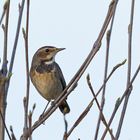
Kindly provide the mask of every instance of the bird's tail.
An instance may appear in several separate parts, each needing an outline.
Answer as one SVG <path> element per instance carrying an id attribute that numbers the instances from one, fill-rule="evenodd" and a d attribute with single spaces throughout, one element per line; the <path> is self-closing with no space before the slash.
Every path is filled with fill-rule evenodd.
<path id="1" fill-rule="evenodd" d="M 67 102 L 65 101 L 64 101 L 60 104 L 59 108 L 60 110 L 64 115 L 70 112 L 70 108 Z"/>

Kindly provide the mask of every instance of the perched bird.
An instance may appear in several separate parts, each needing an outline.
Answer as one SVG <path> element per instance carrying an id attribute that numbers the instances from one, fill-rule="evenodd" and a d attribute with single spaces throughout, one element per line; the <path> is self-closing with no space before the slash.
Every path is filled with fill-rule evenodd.
<path id="1" fill-rule="evenodd" d="M 55 61 L 55 57 L 58 52 L 63 50 L 66 48 L 58 48 L 50 46 L 46 46 L 39 48 L 36 52 L 33 57 L 31 66 L 30 73 L 31 80 L 33 84 L 39 93 L 48 101 L 55 100 L 62 92 L 65 88 L 66 87 L 66 83 L 62 72 L 59 66 Z M 60 111 L 64 114 L 66 114 L 70 112 L 70 109 L 68 104 L 65 99 L 65 101 L 62 102 L 59 107 Z"/>

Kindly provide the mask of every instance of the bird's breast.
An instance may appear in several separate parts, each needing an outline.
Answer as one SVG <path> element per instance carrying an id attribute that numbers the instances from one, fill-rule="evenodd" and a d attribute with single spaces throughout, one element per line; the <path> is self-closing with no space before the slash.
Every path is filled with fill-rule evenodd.
<path id="1" fill-rule="evenodd" d="M 31 79 L 34 85 L 38 91 L 45 99 L 49 100 L 54 99 L 58 97 L 62 91 L 63 90 L 61 81 L 60 80 L 57 75 L 56 70 L 57 69 L 54 69 L 48 72 L 46 72 L 40 73 L 35 70 L 34 71 L 32 74 Z"/>

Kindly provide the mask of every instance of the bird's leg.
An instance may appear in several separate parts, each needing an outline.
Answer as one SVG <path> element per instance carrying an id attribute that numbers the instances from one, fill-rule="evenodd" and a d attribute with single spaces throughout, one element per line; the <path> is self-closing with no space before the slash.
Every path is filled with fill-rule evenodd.
<path id="1" fill-rule="evenodd" d="M 42 113 L 39 118 L 42 118 L 43 117 L 46 110 L 50 102 L 49 100 L 45 107 Z"/>

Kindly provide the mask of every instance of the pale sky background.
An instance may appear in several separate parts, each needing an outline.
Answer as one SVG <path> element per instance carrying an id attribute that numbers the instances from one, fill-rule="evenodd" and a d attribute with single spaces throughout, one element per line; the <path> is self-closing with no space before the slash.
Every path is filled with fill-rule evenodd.
<path id="1" fill-rule="evenodd" d="M 29 54 L 30 64 L 33 55 L 38 48 L 44 45 L 53 45 L 59 47 L 65 48 L 67 49 L 57 55 L 56 60 L 61 67 L 67 83 L 69 82 L 84 60 L 90 51 L 94 42 L 98 35 L 107 12 L 110 0 L 43 0 L 31 0 L 30 15 L 29 46 Z M 26 91 L 25 59 L 24 48 L 24 42 L 21 31 L 17 49 L 12 77 L 8 95 L 7 116 L 6 122 L 8 127 L 12 125 L 14 129 L 15 135 L 19 138 L 22 132 L 23 124 L 23 106 L 22 101 Z M 84 74 L 79 82 L 77 87 L 68 98 L 68 102 L 72 111 L 67 116 L 69 130 L 77 118 L 86 107 L 92 98 L 92 95 L 86 83 L 86 74 L 90 74 L 95 92 L 99 89 L 102 83 L 104 72 L 105 51 L 106 45 L 106 41 L 104 36 L 101 48 Z M 130 17 L 130 10 L 131 0 L 120 0 L 118 6 L 115 18 L 114 30 L 112 36 L 109 60 L 109 73 L 115 65 L 123 61 L 127 56 L 128 37 L 127 30 Z M 134 140 L 139 139 L 140 113 L 139 108 L 140 104 L 139 99 L 140 99 L 139 90 L 140 76 L 139 74 L 134 84 L 133 91 L 130 98 L 123 126 L 122 131 L 120 136 L 120 140 Z M 107 84 L 106 97 L 104 112 L 107 120 L 110 118 L 116 99 L 122 95 L 126 87 L 127 71 L 127 64 L 126 64 L 120 68 L 115 73 Z M 33 140 L 61 140 L 64 132 L 64 126 L 63 117 L 58 108 L 44 124 L 34 131 L 33 136 Z M 92 140 L 94 136 L 99 112 L 95 103 L 90 112 L 78 127 L 77 127 L 69 138 L 69 140 L 76 140 L 79 138 L 82 140 Z M 132 76 L 140 62 L 139 38 L 140 36 L 140 7 L 139 9 L 140 1 L 137 0 L 135 4 L 134 29 L 133 36 L 132 65 Z M 18 6 L 19 0 L 13 0 L 11 3 L 10 24 L 9 29 L 8 58 L 10 59 L 16 29 L 18 12 Z M 46 104 L 46 102 L 36 91 L 31 83 L 30 98 L 30 110 L 35 102 L 37 105 L 33 117 L 33 122 L 35 121 L 43 110 Z M 112 125 L 114 134 L 115 134 L 120 114 L 118 112 Z M 0 43 L 1 47 L 0 52 L 0 57 L 2 57 L 3 41 L 3 33 L 1 28 L 0 37 Z M 2 13 L 2 6 L 5 0 L 0 0 L 0 13 Z M 25 13 L 24 15 L 22 25 L 22 27 L 25 27 Z M 105 140 L 110 140 L 110 136 L 108 135 Z M 103 125 L 101 125 L 101 130 L 103 130 Z"/>

